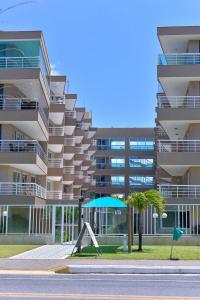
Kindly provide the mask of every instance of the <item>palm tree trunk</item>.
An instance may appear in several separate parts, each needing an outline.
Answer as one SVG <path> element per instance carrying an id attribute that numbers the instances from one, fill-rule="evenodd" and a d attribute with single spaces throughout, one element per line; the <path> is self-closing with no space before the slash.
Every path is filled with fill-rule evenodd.
<path id="1" fill-rule="evenodd" d="M 128 253 L 131 253 L 132 252 L 131 247 L 131 237 L 132 233 L 131 222 L 131 211 L 132 207 L 131 209 L 130 205 L 128 205 Z"/>
<path id="2" fill-rule="evenodd" d="M 138 251 L 142 251 L 142 238 L 143 228 L 142 219 L 142 215 L 140 212 L 138 215 L 139 222 L 139 226 L 138 231 L 139 236 Z"/>

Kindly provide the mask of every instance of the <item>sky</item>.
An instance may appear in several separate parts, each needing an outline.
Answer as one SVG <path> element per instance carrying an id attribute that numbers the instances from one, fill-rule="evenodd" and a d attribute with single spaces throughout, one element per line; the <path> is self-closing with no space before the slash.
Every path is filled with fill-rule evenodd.
<path id="1" fill-rule="evenodd" d="M 69 82 L 69 92 L 78 94 L 77 106 L 86 106 L 87 110 L 93 112 L 93 125 L 100 127 L 154 127 L 157 85 L 156 72 L 157 55 L 161 52 L 156 33 L 156 26 L 200 25 L 200 0 L 195 0 L 33 0 L 28 4 L 19 6 L 0 14 L 0 30 L 43 30 L 49 57 L 55 73 L 67 75 Z M 26 0 L 0 0 L 0 10 L 24 1 Z"/>

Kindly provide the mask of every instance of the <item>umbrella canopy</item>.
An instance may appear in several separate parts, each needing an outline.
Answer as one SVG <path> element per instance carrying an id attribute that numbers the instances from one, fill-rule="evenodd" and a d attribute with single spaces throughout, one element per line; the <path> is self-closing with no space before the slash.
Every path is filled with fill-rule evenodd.
<path id="1" fill-rule="evenodd" d="M 102 197 L 90 201 L 84 205 L 83 204 L 83 208 L 126 208 L 127 206 L 127 205 L 118 199 L 111 197 Z"/>

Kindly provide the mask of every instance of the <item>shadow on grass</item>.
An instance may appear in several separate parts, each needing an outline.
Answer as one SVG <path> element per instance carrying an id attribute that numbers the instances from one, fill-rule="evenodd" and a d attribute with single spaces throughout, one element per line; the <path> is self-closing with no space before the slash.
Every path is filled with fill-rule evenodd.
<path id="1" fill-rule="evenodd" d="M 97 251 L 95 247 L 93 246 L 87 246 L 82 249 L 80 254 L 78 253 L 77 253 L 73 256 L 80 257 L 93 257 L 97 255 Z M 111 254 L 118 253 L 117 249 L 120 247 L 117 245 L 107 245 L 105 246 L 100 246 L 99 248 L 99 252 L 102 254 Z"/>

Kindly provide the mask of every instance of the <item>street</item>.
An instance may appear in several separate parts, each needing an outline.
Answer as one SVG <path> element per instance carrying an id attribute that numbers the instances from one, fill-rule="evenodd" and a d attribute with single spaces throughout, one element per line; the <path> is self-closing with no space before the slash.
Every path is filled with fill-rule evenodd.
<path id="1" fill-rule="evenodd" d="M 93 274 L 89 275 L 60 275 L 36 275 L 32 276 L 18 275 L 0 275 L 0 299 L 94 299 L 127 300 L 136 299 L 140 300 L 147 299 L 200 299 L 200 275 L 132 275 L 97 275 Z"/>

